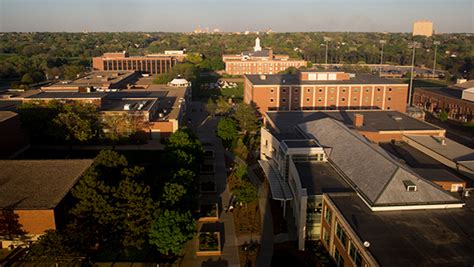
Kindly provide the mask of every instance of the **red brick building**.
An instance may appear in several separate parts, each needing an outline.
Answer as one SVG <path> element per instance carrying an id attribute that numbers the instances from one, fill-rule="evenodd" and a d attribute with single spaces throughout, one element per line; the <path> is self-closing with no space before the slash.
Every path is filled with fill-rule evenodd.
<path id="1" fill-rule="evenodd" d="M 144 56 L 129 56 L 127 52 L 112 53 L 105 53 L 102 57 L 93 57 L 93 69 L 103 71 L 136 71 L 153 74 L 157 74 L 169 72 L 172 67 L 178 62 L 183 61 L 185 55 L 165 54 L 152 54 Z"/>
<path id="2" fill-rule="evenodd" d="M 223 55 L 222 59 L 225 64 L 225 70 L 227 74 L 232 75 L 257 74 L 275 74 L 292 67 L 298 68 L 307 66 L 307 61 L 301 60 L 289 59 L 289 55 L 275 55 L 271 49 L 267 50 L 263 50 L 260 46 L 260 39 L 256 38 L 256 44 L 253 51 L 248 51 L 235 55 L 226 54 L 228 55 Z"/>
<path id="3" fill-rule="evenodd" d="M 25 150 L 29 147 L 29 142 L 27 134 L 24 131 L 21 126 L 21 122 L 18 114 L 10 111 L 0 111 L 0 158 L 11 158 Z"/>
<path id="4" fill-rule="evenodd" d="M 404 113 L 406 109 L 408 85 L 395 81 L 381 78 L 368 74 L 352 74 L 341 72 L 335 72 L 310 70 L 311 71 L 302 71 L 297 74 L 255 75 L 245 75 L 244 92 L 244 103 L 255 104 L 261 113 L 271 110 L 314 110 L 337 109 L 369 109 L 396 110 Z"/>
<path id="5" fill-rule="evenodd" d="M 461 122 L 474 122 L 474 102 L 472 97 L 469 97 L 469 94 L 474 94 L 474 89 L 466 88 L 453 87 L 451 88 L 415 88 L 413 96 L 413 105 L 424 108 L 427 111 L 433 113 L 438 113 L 443 110 L 447 112 L 449 119 L 455 120 Z M 474 87 L 474 82 L 466 82 L 473 84 L 472 87 Z"/>

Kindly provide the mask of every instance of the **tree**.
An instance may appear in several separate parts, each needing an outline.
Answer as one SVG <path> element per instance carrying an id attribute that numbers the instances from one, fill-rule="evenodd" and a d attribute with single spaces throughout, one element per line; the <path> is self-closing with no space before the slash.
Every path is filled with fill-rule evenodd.
<path id="1" fill-rule="evenodd" d="M 232 191 L 236 197 L 237 201 L 242 202 L 246 204 L 250 203 L 255 200 L 257 199 L 257 194 L 258 194 L 256 186 L 246 179 L 240 179 L 236 187 L 232 189 Z"/>
<path id="2" fill-rule="evenodd" d="M 76 250 L 73 250 L 74 246 L 71 241 L 70 235 L 64 234 L 54 230 L 47 230 L 44 235 L 41 235 L 38 240 L 31 248 L 28 254 L 26 259 L 29 261 L 35 261 L 44 262 L 52 264 L 58 263 L 61 259 L 63 260 L 67 258 L 71 259 L 78 256 L 81 256 L 81 253 Z"/>
<path id="3" fill-rule="evenodd" d="M 199 65 L 203 60 L 201 55 L 198 53 L 188 53 L 186 56 L 186 61 L 195 65 Z"/>
<path id="4" fill-rule="evenodd" d="M 183 185 L 176 183 L 166 183 L 163 191 L 162 200 L 163 203 L 169 206 L 172 206 L 176 204 L 182 200 L 182 199 L 186 194 L 186 189 Z"/>
<path id="5" fill-rule="evenodd" d="M 237 107 L 233 116 L 238 122 L 241 130 L 245 131 L 246 132 L 254 132 L 258 130 L 258 120 L 256 116 L 256 111 L 253 107 L 248 104 L 244 103 L 239 103 Z"/>
<path id="6" fill-rule="evenodd" d="M 438 116 L 439 119 L 444 122 L 448 120 L 449 118 L 448 112 L 444 111 L 446 110 L 441 110 L 441 111 Z"/>
<path id="7" fill-rule="evenodd" d="M 216 104 L 216 108 L 215 113 L 218 114 L 224 114 L 230 111 L 231 107 L 229 103 L 226 98 L 225 98 L 221 96 L 217 99 Z"/>
<path id="8" fill-rule="evenodd" d="M 207 103 L 206 106 L 206 111 L 211 115 L 215 115 L 217 108 L 217 104 L 210 98 L 209 98 Z"/>
<path id="9" fill-rule="evenodd" d="M 234 119 L 230 118 L 224 118 L 219 121 L 219 122 L 217 126 L 217 134 L 222 140 L 227 141 L 231 141 L 237 138 L 239 133 L 238 132 L 238 128 L 237 123 Z"/>
<path id="10" fill-rule="evenodd" d="M 155 80 L 154 78 L 153 83 L 158 84 L 166 84 L 172 80 L 174 78 L 168 73 L 163 73 L 156 75 Z"/>
<path id="11" fill-rule="evenodd" d="M 145 129 L 149 126 L 142 115 L 138 114 L 120 113 L 122 114 L 108 114 L 103 116 L 103 122 L 102 120 L 103 128 L 104 137 L 114 143 L 129 139 L 131 137 L 138 132 Z"/>
<path id="12" fill-rule="evenodd" d="M 71 142 L 75 141 L 82 142 L 92 139 L 94 133 L 92 128 L 88 121 L 80 117 L 78 114 L 71 111 L 66 111 L 68 112 L 58 114 L 58 116 L 53 121 L 58 125 L 59 129 L 62 129 L 65 135 L 65 140 Z"/>
<path id="13" fill-rule="evenodd" d="M 65 66 L 64 67 L 64 75 L 66 79 L 76 79 L 78 75 L 79 75 L 85 71 L 85 70 L 84 66 L 76 65 L 67 65 Z"/>
<path id="14" fill-rule="evenodd" d="M 34 83 L 34 79 L 32 77 L 30 73 L 27 73 L 23 75 L 21 81 L 21 82 L 26 84 L 30 84 Z"/>
<path id="15" fill-rule="evenodd" d="M 234 172 L 235 176 L 239 179 L 243 179 L 247 174 L 247 166 L 244 164 L 238 164 L 235 168 Z"/>
<path id="16" fill-rule="evenodd" d="M 171 254 L 176 255 L 181 251 L 185 243 L 193 237 L 196 231 L 196 227 L 195 222 L 191 215 L 191 211 L 181 212 L 169 210 L 163 210 L 154 222 L 149 233 L 150 244 L 154 245 L 160 253 L 167 255 Z"/>
<path id="17" fill-rule="evenodd" d="M 233 152 L 242 159 L 245 160 L 247 159 L 249 151 L 248 150 L 246 145 L 243 141 L 243 138 L 239 138 L 235 144 L 233 145 L 234 149 Z"/>

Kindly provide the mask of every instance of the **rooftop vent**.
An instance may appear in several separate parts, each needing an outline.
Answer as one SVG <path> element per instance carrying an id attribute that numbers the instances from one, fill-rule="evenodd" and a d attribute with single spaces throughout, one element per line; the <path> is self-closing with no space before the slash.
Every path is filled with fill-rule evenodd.
<path id="1" fill-rule="evenodd" d="M 260 79 L 262 80 L 266 80 L 266 75 L 260 75 Z"/>
<path id="2" fill-rule="evenodd" d="M 130 110 L 130 104 L 124 104 L 123 109 L 124 110 Z"/>
<path id="3" fill-rule="evenodd" d="M 392 119 L 396 121 L 401 121 L 402 119 L 402 117 L 398 116 L 392 116 Z"/>
<path id="4" fill-rule="evenodd" d="M 356 74 L 354 73 L 349 73 L 349 78 L 355 78 L 356 76 Z"/>
<path id="5" fill-rule="evenodd" d="M 415 192 L 417 191 L 417 187 L 414 182 L 413 182 L 410 180 L 404 180 L 403 182 L 407 192 Z"/>

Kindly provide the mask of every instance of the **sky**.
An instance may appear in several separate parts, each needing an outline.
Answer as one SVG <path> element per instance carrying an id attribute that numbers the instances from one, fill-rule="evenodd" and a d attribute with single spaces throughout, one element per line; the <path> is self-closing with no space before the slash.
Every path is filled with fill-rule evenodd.
<path id="1" fill-rule="evenodd" d="M 211 29 L 218 28 L 222 31 L 262 31 L 270 29 L 277 32 L 340 31 L 373 32 L 410 32 L 413 21 L 421 19 L 433 20 L 436 32 L 444 33 L 449 32 L 474 32 L 474 0 L 299 0 L 0 0 L 0 32 L 15 31 L 65 31 L 69 32 L 90 31 L 146 31 L 189 32 L 198 27 Z"/>

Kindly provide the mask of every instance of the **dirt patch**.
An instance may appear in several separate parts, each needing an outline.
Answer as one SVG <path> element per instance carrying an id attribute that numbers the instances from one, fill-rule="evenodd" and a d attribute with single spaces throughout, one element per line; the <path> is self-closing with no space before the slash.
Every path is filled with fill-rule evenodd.
<path id="1" fill-rule="evenodd" d="M 259 235 L 260 233 L 261 226 L 260 213 L 258 205 L 258 200 L 248 204 L 241 207 L 237 206 L 233 212 L 234 220 L 236 235 L 239 236 L 254 234 Z"/>

